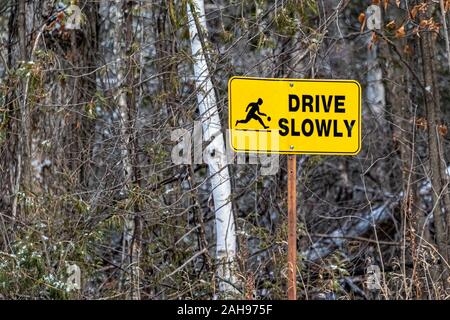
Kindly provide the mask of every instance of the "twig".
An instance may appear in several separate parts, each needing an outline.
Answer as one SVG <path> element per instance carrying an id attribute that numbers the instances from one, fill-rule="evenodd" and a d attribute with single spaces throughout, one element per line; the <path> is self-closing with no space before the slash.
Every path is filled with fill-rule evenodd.
<path id="1" fill-rule="evenodd" d="M 311 234 L 311 236 L 316 237 L 322 238 L 341 239 L 345 239 L 361 241 L 372 243 L 376 243 L 386 245 L 390 245 L 397 246 L 401 244 L 399 242 L 391 241 L 385 241 L 379 240 L 377 241 L 373 239 L 363 237 L 355 236 L 349 236 L 341 235 L 343 236 L 335 235 L 319 234 L 321 233 L 317 234 Z"/>
<path id="2" fill-rule="evenodd" d="M 198 257 L 206 252 L 207 250 L 205 247 L 204 249 L 198 252 L 186 261 L 179 267 L 171 273 L 165 276 L 161 279 L 161 281 L 167 278 L 172 276 L 183 269 L 183 268 Z"/>
<path id="3" fill-rule="evenodd" d="M 395 44 L 390 40 L 383 34 L 375 30 L 373 31 L 384 40 L 385 40 L 388 45 L 392 48 L 399 58 L 400 60 L 406 67 L 410 72 L 417 82 L 425 94 L 427 91 L 420 78 L 419 77 L 411 67 L 404 59 L 402 55 L 398 50 Z"/>

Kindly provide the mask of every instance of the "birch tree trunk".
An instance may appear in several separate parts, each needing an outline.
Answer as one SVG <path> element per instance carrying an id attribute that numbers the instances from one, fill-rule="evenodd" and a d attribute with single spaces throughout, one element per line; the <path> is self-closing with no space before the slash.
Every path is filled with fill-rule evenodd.
<path id="1" fill-rule="evenodd" d="M 366 92 L 368 105 L 382 128 L 382 130 L 385 130 L 385 110 L 386 106 L 385 95 L 385 88 L 383 82 L 383 73 L 378 56 L 379 48 L 377 42 L 370 39 L 371 43 L 368 48 L 367 59 L 367 65 L 368 69 L 367 76 L 367 87 Z M 369 30 L 380 30 L 382 23 L 381 10 L 378 5 L 372 5 L 366 10 L 367 22 L 367 26 Z"/>
<path id="2" fill-rule="evenodd" d="M 382 54 L 384 49 L 377 39 L 376 32 L 383 32 L 382 28 L 383 24 L 383 19 L 380 5 L 372 4 L 366 9 L 366 21 L 367 29 L 372 31 L 369 39 L 366 63 L 367 63 L 367 78 L 366 97 L 367 105 L 371 114 L 369 127 L 373 124 L 379 135 L 383 137 L 388 137 L 390 131 L 386 111 L 386 90 L 383 82 L 385 74 L 383 74 Z M 381 161 L 373 166 L 373 172 L 383 190 L 390 190 L 389 180 L 385 178 L 389 169 L 387 162 Z M 385 143 L 372 149 L 371 156 L 378 158 L 385 157 L 390 151 L 389 144 Z M 377 145 L 377 140 L 367 142 L 373 145 Z"/>
<path id="3" fill-rule="evenodd" d="M 367 87 L 366 92 L 368 104 L 375 117 L 384 130 L 385 127 L 385 109 L 386 105 L 385 100 L 385 90 L 383 82 L 383 76 L 382 69 L 379 62 L 378 55 L 378 45 L 373 43 L 373 46 L 368 49 L 367 58 L 368 73 L 367 74 Z"/>
<path id="4" fill-rule="evenodd" d="M 221 123 L 218 111 L 215 94 L 207 66 L 204 48 L 202 48 L 201 39 L 202 34 L 206 34 L 206 25 L 204 5 L 203 0 L 194 0 L 187 6 L 188 20 L 192 54 L 194 62 L 194 72 L 197 91 L 198 108 L 200 113 L 205 141 L 209 143 L 205 151 L 205 159 L 208 165 L 211 186 L 215 210 L 216 238 L 216 256 L 218 263 L 219 292 L 226 295 L 236 291 L 236 279 L 234 273 L 236 246 L 235 224 L 231 200 L 231 186 L 229 172 L 226 161 L 225 147 Z"/>
<path id="5" fill-rule="evenodd" d="M 419 202 L 417 191 L 417 179 L 415 169 L 415 155 L 416 151 L 415 140 L 415 121 L 411 122 L 410 120 L 415 118 L 415 112 L 413 104 L 413 93 L 407 89 L 412 85 L 408 72 L 401 63 L 395 58 L 395 54 L 391 47 L 386 60 L 386 76 L 392 84 L 386 87 L 387 99 L 387 104 L 392 110 L 392 121 L 394 125 L 392 127 L 393 152 L 397 151 L 399 160 L 401 172 L 396 172 L 396 176 L 402 183 L 402 188 L 403 198 L 401 202 L 401 210 L 403 227 L 401 265 L 404 275 L 404 280 L 405 294 L 420 298 L 422 293 L 422 288 L 421 280 L 418 274 L 418 265 L 420 250 L 418 250 L 417 244 L 420 240 L 415 230 L 423 230 L 418 225 L 418 218 L 420 213 L 415 204 Z M 407 261 L 411 261 L 412 265 L 411 278 L 411 283 L 408 283 L 406 276 L 407 272 Z M 399 47 L 404 47 L 407 42 L 400 42 Z M 413 64 L 411 57 L 406 56 L 412 66 Z"/>

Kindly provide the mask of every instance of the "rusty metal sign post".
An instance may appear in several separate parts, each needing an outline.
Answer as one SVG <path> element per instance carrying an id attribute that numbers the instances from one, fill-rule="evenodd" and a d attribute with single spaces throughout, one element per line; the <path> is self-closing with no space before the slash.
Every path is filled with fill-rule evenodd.
<path id="1" fill-rule="evenodd" d="M 297 207 L 296 194 L 297 196 L 296 187 L 296 155 L 289 155 L 288 158 L 288 289 L 287 294 L 289 300 L 297 300 L 296 283 L 297 259 Z"/>

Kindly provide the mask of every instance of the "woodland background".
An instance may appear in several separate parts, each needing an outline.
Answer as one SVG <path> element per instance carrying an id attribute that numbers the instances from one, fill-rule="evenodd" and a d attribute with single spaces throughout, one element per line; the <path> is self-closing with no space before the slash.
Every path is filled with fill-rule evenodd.
<path id="1" fill-rule="evenodd" d="M 450 0 L 405 0 L 364 1 L 334 0 L 233 0 L 71 1 L 82 10 L 80 29 L 66 29 L 68 1 L 36 0 L 0 0 L 0 299 L 205 299 L 231 297 L 246 299 L 284 299 L 286 295 L 287 223 L 286 157 L 281 155 L 279 171 L 273 175 L 261 175 L 262 164 L 224 165 L 220 163 L 175 165 L 170 156 L 175 144 L 170 135 L 176 129 L 193 130 L 194 121 L 203 121 L 203 131 L 223 134 L 227 123 L 227 80 L 234 75 L 301 78 L 356 79 L 363 86 L 363 150 L 355 157 L 298 156 L 298 272 L 297 285 L 299 299 L 445 299 L 449 297 L 450 214 L 449 167 L 450 74 L 449 19 Z M 367 268 L 375 265 L 381 269 L 380 287 L 375 291 L 366 287 Z M 67 266 L 75 264 L 81 269 L 81 288 L 68 284 Z M 234 222 L 223 252 L 219 214 Z M 368 9 L 371 5 L 379 6 L 383 17 L 380 26 L 372 26 Z M 215 143 L 218 151 L 223 145 L 219 138 Z"/>

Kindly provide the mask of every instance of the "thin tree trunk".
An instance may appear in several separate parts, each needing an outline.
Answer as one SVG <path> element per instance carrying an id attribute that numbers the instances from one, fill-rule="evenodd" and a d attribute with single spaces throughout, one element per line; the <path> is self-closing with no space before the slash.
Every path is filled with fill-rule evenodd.
<path id="1" fill-rule="evenodd" d="M 216 238 L 216 257 L 219 263 L 218 269 L 219 291 L 226 296 L 230 293 L 236 292 L 235 262 L 236 248 L 236 242 L 235 225 L 231 200 L 231 186 L 229 172 L 226 161 L 225 144 L 215 94 L 207 66 L 205 54 L 205 48 L 202 48 L 201 36 L 206 33 L 206 25 L 204 5 L 203 0 L 193 0 L 187 7 L 192 54 L 194 61 L 194 70 L 197 93 L 198 107 L 200 112 L 205 141 L 209 143 L 205 152 L 206 161 L 208 165 L 215 210 Z"/>
<path id="2" fill-rule="evenodd" d="M 18 201 L 24 168 L 25 160 L 28 154 L 29 156 L 28 149 L 28 115 L 26 104 L 26 93 L 24 97 L 19 97 L 20 111 L 20 126 L 21 130 L 19 138 L 15 175 L 16 175 L 14 184 L 12 210 L 12 216 L 14 220 L 17 217 Z M 26 2 L 25 0 L 18 0 L 18 30 L 19 56 L 21 61 L 26 61 L 27 57 L 26 42 L 26 20 L 25 16 Z M 22 80 L 23 89 L 25 89 L 27 80 Z"/>
<path id="3" fill-rule="evenodd" d="M 432 33 L 426 31 L 421 33 L 420 43 L 421 47 L 422 63 L 425 91 L 425 102 L 428 133 L 428 149 L 430 165 L 430 171 L 432 187 L 434 224 L 436 229 L 436 240 L 439 251 L 445 261 L 441 263 L 444 288 L 449 289 L 448 277 L 449 272 L 445 264 L 449 262 L 448 241 L 448 228 L 450 228 L 450 204 L 449 195 L 447 189 L 448 187 L 446 173 L 446 168 L 444 159 L 442 139 L 439 132 L 438 127 L 441 121 L 440 98 L 439 92 L 437 84 L 436 73 L 434 64 L 435 50 L 434 42 L 432 38 Z M 424 14 L 421 18 L 426 19 L 429 14 Z"/>
<path id="4" fill-rule="evenodd" d="M 387 66 L 386 70 L 387 76 L 392 85 L 387 88 L 388 97 L 388 102 L 392 110 L 393 122 L 393 148 L 399 153 L 400 171 L 396 176 L 402 183 L 402 191 L 404 195 L 401 204 L 403 240 L 401 259 L 403 268 L 405 292 L 407 298 L 420 298 L 421 294 L 421 285 L 420 280 L 417 274 L 418 265 L 416 263 L 419 257 L 417 247 L 417 224 L 418 210 L 416 209 L 417 199 L 417 179 L 414 173 L 415 159 L 415 121 L 410 121 L 414 118 L 413 108 L 408 88 L 409 83 L 407 71 L 402 66 L 395 58 L 395 54 L 390 50 L 386 58 L 390 62 Z M 406 265 L 409 265 L 411 259 L 412 271 L 411 277 L 413 282 L 409 285 L 406 276 Z M 414 296 L 409 296 L 410 292 L 409 287 L 413 288 L 414 292 Z M 410 249 L 407 251 L 407 244 Z"/>

